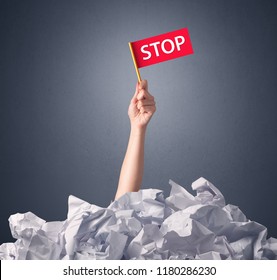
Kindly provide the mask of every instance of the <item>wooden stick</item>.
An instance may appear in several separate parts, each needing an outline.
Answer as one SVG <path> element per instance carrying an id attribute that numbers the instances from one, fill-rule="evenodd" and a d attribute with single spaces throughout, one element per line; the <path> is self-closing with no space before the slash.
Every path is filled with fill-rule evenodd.
<path id="1" fill-rule="evenodd" d="M 139 83 L 141 82 L 141 78 L 139 70 L 137 66 L 136 60 L 134 54 L 132 46 L 132 43 L 131 42 L 127 43 L 129 44 L 129 46 L 132 57 L 134 65 L 138 79 Z"/>

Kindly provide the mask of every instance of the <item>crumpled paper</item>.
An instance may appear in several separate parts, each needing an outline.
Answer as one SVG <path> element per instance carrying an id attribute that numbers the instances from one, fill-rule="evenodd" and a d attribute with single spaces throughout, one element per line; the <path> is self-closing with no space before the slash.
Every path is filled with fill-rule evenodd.
<path id="1" fill-rule="evenodd" d="M 18 260 L 27 259 L 75 259 L 79 260 L 88 259 L 196 259 L 204 260 L 215 259 L 277 259 L 277 239 L 273 238 L 267 239 L 267 229 L 262 225 L 256 222 L 248 220 L 238 207 L 230 204 L 226 205 L 222 193 L 212 184 L 204 178 L 200 178 L 192 183 L 192 189 L 196 191 L 196 196 L 191 194 L 181 186 L 170 180 L 171 190 L 170 195 L 165 199 L 162 191 L 157 189 L 143 189 L 138 192 L 127 193 L 112 203 L 106 208 L 93 205 L 74 196 L 69 196 L 67 220 L 60 222 L 47 222 L 30 212 L 10 216 L 9 220 L 12 236 L 18 240 L 14 243 L 5 243 L 0 246 L 0 259 L 14 259 Z"/>

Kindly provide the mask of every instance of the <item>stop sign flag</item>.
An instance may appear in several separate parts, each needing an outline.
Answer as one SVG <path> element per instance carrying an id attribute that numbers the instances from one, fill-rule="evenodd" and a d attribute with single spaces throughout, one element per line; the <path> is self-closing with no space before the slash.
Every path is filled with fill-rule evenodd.
<path id="1" fill-rule="evenodd" d="M 191 43 L 187 27 L 182 29 L 178 30 L 155 36 L 130 43 L 132 48 L 137 67 L 140 68 L 154 64 L 169 60 L 188 55 L 193 54 L 192 44 Z"/>

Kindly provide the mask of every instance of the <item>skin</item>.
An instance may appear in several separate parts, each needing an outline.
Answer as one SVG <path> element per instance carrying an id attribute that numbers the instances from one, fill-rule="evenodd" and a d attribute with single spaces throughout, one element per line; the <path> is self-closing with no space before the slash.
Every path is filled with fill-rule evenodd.
<path id="1" fill-rule="evenodd" d="M 122 165 L 119 180 L 117 191 L 115 197 L 117 199 L 127 192 L 135 192 L 139 190 L 142 182 L 144 165 L 144 150 L 145 138 L 147 126 L 152 117 L 156 110 L 156 107 L 154 98 L 148 91 L 148 84 L 146 80 L 142 80 L 141 83 L 137 83 L 135 93 L 130 103 L 128 111 L 128 115 L 130 120 L 131 129 L 127 148 L 125 156 Z"/>

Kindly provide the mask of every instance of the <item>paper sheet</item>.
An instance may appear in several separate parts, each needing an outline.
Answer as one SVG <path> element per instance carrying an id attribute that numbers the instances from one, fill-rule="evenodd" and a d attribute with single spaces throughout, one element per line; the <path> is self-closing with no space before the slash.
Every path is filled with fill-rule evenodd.
<path id="1" fill-rule="evenodd" d="M 212 184 L 204 178 L 200 178 L 192 183 L 192 189 L 196 191 L 195 197 L 181 186 L 170 180 L 171 190 L 169 197 L 165 198 L 162 191 L 157 189 L 144 189 L 135 193 L 128 193 L 111 203 L 106 209 L 92 204 L 70 195 L 68 202 L 68 211 L 67 220 L 60 222 L 47 222 L 30 212 L 12 215 L 9 219 L 10 226 L 13 237 L 18 240 L 14 243 L 5 243 L 0 246 L 0 259 L 140 259 L 277 259 L 277 239 L 273 238 L 267 239 L 267 229 L 262 225 L 256 222 L 248 220 L 238 207 L 230 204 L 225 205 L 224 195 Z"/>

